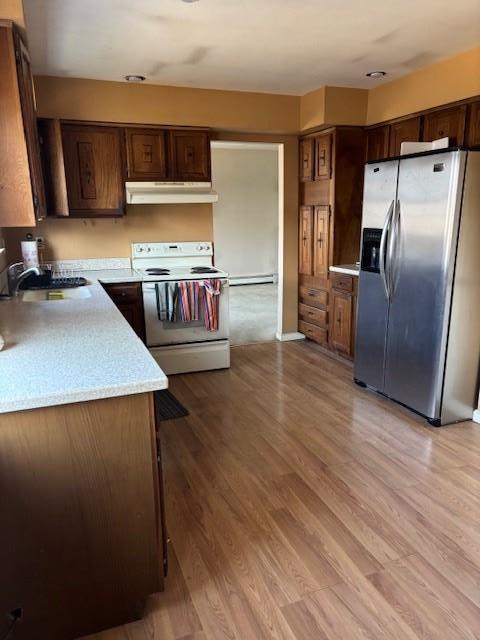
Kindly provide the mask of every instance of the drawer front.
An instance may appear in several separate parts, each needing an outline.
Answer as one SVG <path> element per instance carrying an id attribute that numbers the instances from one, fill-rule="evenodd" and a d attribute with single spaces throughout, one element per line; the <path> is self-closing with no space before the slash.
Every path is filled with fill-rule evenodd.
<path id="1" fill-rule="evenodd" d="M 318 289 L 302 286 L 299 289 L 299 293 L 300 301 L 308 305 L 323 308 L 328 308 L 328 292 Z"/>
<path id="2" fill-rule="evenodd" d="M 320 344 L 328 344 L 328 332 L 327 330 L 306 322 L 300 320 L 299 325 L 299 331 L 309 338 Z"/>
<path id="3" fill-rule="evenodd" d="M 107 285 L 104 287 L 109 295 L 115 303 L 120 304 L 135 303 L 139 301 L 141 294 L 141 285 L 137 283 L 133 283 L 131 284 Z"/>
<path id="4" fill-rule="evenodd" d="M 353 290 L 353 277 L 344 274 L 332 272 L 331 277 L 332 288 L 339 289 L 343 291 L 352 292 Z"/>
<path id="5" fill-rule="evenodd" d="M 312 323 L 321 327 L 327 328 L 328 324 L 328 311 L 314 307 L 301 303 L 299 305 L 299 314 L 302 319 L 310 323 Z"/>

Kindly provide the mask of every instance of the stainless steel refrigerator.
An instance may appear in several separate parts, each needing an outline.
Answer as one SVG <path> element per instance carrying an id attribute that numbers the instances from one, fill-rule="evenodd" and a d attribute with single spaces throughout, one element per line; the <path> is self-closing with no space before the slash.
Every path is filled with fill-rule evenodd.
<path id="1" fill-rule="evenodd" d="M 480 357 L 480 151 L 449 149 L 366 164 L 365 172 L 362 235 L 354 379 L 358 384 L 370 387 L 427 418 L 435 426 L 472 418 L 473 411 L 477 406 Z"/>

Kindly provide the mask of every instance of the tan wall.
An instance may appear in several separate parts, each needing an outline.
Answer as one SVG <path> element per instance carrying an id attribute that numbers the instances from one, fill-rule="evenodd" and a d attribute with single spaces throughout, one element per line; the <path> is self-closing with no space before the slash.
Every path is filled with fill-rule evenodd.
<path id="1" fill-rule="evenodd" d="M 144 85 L 71 78 L 35 77 L 35 86 L 40 116 L 118 122 L 147 123 L 158 123 L 178 125 L 206 126 L 218 129 L 258 132 L 296 133 L 298 129 L 300 101 L 299 97 L 257 93 L 196 89 L 155 85 Z"/>
<path id="2" fill-rule="evenodd" d="M 35 229 L 23 229 L 5 230 L 9 246 L 9 259 L 14 260 L 20 257 L 20 242 L 30 230 L 35 236 L 44 236 L 46 241 L 45 260 L 56 259 L 69 259 L 103 257 L 130 257 L 131 242 L 160 241 L 179 241 L 212 240 L 212 207 L 208 204 L 201 205 L 171 205 L 127 206 L 127 216 L 117 219 L 51 219 L 39 222 Z"/>
<path id="3" fill-rule="evenodd" d="M 326 87 L 320 87 L 320 88 L 306 94 L 300 98 L 300 114 L 299 129 L 302 131 L 308 130 L 323 125 L 325 122 L 325 93 Z"/>
<path id="4" fill-rule="evenodd" d="M 326 86 L 306 94 L 300 98 L 300 117 L 299 130 L 303 132 L 326 124 L 341 125 L 364 125 L 366 120 L 368 100 L 368 90 L 351 88 Z"/>
<path id="5" fill-rule="evenodd" d="M 364 89 L 359 89 L 339 87 L 326 87 L 325 100 L 325 110 L 324 119 L 327 124 L 356 125 L 364 125 L 366 120 L 368 101 L 368 90 Z"/>
<path id="6" fill-rule="evenodd" d="M 480 48 L 476 48 L 434 64 L 382 85 L 369 91 L 368 101 L 367 124 L 371 124 L 402 116 L 407 114 L 480 94 Z"/>

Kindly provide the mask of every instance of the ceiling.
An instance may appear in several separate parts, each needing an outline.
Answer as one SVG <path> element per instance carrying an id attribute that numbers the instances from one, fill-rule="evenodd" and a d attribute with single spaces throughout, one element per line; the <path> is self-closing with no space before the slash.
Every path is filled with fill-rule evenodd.
<path id="1" fill-rule="evenodd" d="M 200 0 L 194 3 L 168 0 L 24 0 L 30 49 L 35 74 L 90 78 L 120 81 L 127 74 L 145 74 L 147 82 L 169 85 L 280 93 L 300 95 L 324 85 L 369 88 L 480 44 L 480 0 Z M 389 75 L 383 80 L 365 78 L 365 73 L 375 69 L 386 70 Z"/>

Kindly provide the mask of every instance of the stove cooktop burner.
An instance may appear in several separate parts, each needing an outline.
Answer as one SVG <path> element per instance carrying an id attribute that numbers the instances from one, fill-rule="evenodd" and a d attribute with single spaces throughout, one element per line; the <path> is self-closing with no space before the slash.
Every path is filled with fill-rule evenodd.
<path id="1" fill-rule="evenodd" d="M 218 271 L 216 268 L 207 266 L 201 266 L 197 267 L 192 267 L 191 269 L 191 273 L 195 274 L 212 273 L 217 273 Z"/>
<path id="2" fill-rule="evenodd" d="M 147 268 L 146 271 L 149 275 L 167 275 L 171 274 L 169 269 L 161 268 Z"/>

